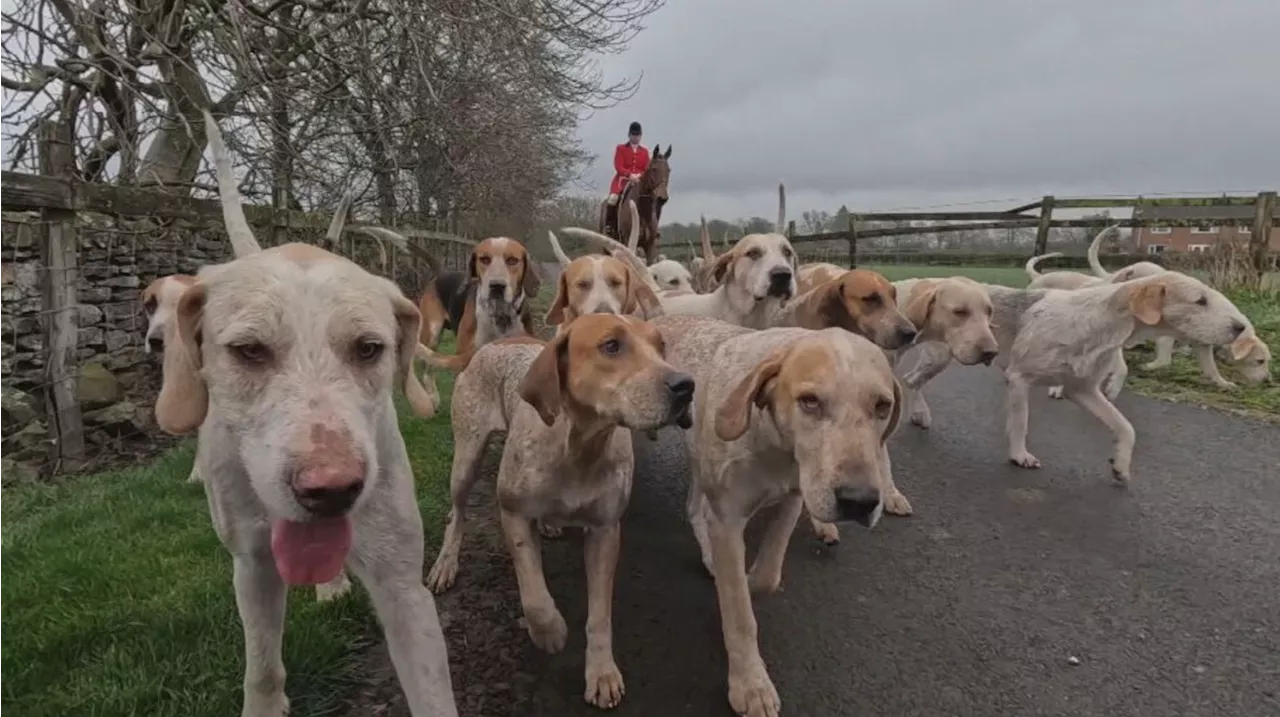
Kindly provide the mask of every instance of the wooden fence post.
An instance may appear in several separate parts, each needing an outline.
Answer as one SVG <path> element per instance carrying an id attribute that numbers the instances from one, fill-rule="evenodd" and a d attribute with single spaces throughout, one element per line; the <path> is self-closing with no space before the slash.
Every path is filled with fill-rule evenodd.
<path id="1" fill-rule="evenodd" d="M 793 238 L 796 234 L 796 224 L 795 220 L 790 220 L 787 225 L 786 230 L 786 235 L 788 239 Z"/>
<path id="2" fill-rule="evenodd" d="M 77 470 L 85 450 L 83 419 L 77 396 L 78 361 L 76 355 L 78 344 L 78 241 L 75 211 L 44 208 L 41 212 L 45 232 L 41 260 L 46 272 L 43 288 L 44 329 L 47 352 L 45 371 L 47 419 L 57 438 L 58 469 Z M 39 161 L 42 174 L 72 179 L 75 171 L 74 149 L 70 126 L 49 118 L 39 125 Z"/>
<path id="3" fill-rule="evenodd" d="M 856 224 L 857 222 L 856 215 L 850 214 L 848 217 L 848 264 L 850 269 L 857 269 L 857 229 Z"/>
<path id="4" fill-rule="evenodd" d="M 1261 282 L 1267 270 L 1267 260 L 1272 220 L 1277 207 L 1277 191 L 1265 191 L 1258 194 L 1255 207 L 1255 214 L 1250 243 L 1250 247 L 1254 266 Z"/>
<path id="5" fill-rule="evenodd" d="M 1051 226 L 1052 216 L 1055 200 L 1052 195 L 1047 195 L 1042 198 L 1039 220 L 1034 248 L 1033 255 L 1041 255 L 1047 253 L 1047 245 L 1049 233 Z"/>

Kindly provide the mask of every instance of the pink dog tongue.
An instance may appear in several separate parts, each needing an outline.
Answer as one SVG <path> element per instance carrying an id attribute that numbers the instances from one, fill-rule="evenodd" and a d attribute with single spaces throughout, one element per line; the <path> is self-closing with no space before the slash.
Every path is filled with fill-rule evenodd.
<path id="1" fill-rule="evenodd" d="M 272 525 L 271 547 L 279 574 L 286 583 L 292 585 L 316 585 L 335 579 L 343 567 L 352 542 L 352 527 L 350 521 L 345 515 L 302 523 L 284 520 L 275 520 Z"/>

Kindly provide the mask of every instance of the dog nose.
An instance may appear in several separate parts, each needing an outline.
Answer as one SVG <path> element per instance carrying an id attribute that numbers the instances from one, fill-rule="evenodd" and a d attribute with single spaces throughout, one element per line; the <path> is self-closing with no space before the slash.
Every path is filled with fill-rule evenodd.
<path id="1" fill-rule="evenodd" d="M 881 507 L 881 497 L 878 489 L 872 488 L 843 488 L 836 491 L 836 498 L 837 510 L 840 520 L 847 521 L 853 521 L 865 527 L 871 527 L 877 518 Z"/>
<path id="2" fill-rule="evenodd" d="M 163 338 L 151 338 L 147 339 L 148 352 L 159 353 L 163 351 L 164 343 Z"/>
<path id="3" fill-rule="evenodd" d="M 362 463 L 342 461 L 335 465 L 306 468 L 297 473 L 291 485 L 293 493 L 299 504 L 308 511 L 319 516 L 331 517 L 343 514 L 352 507 L 363 490 L 364 480 L 364 467 Z"/>
<path id="4" fill-rule="evenodd" d="M 507 286 L 506 281 L 491 281 L 489 284 L 489 290 L 491 297 L 499 297 L 505 294 Z"/>
<path id="5" fill-rule="evenodd" d="M 1231 327 L 1235 336 L 1239 336 L 1241 334 L 1246 330 L 1246 325 L 1238 320 L 1233 320 Z"/>
<path id="6" fill-rule="evenodd" d="M 687 402 L 692 400 L 695 389 L 695 383 L 692 377 L 682 373 L 671 373 L 665 379 L 665 383 L 669 392 L 679 401 Z"/>
<path id="7" fill-rule="evenodd" d="M 985 365 L 990 366 L 994 360 L 998 355 L 998 351 L 994 350 L 985 350 L 980 355 L 980 361 Z"/>
<path id="8" fill-rule="evenodd" d="M 908 344 L 912 342 L 918 334 L 917 330 L 913 327 L 907 327 L 898 329 L 898 337 L 902 345 Z"/>
<path id="9" fill-rule="evenodd" d="M 613 315 L 617 313 L 612 305 L 601 303 L 597 305 L 592 313 Z"/>
<path id="10" fill-rule="evenodd" d="M 789 268 L 781 267 L 775 267 L 768 272 L 769 279 L 772 284 L 783 284 L 787 283 L 791 280 L 792 274 L 791 270 Z"/>

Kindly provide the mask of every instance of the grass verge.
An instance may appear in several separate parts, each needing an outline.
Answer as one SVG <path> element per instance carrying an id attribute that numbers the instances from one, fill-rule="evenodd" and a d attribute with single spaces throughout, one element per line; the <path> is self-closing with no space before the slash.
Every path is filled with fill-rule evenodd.
<path id="1" fill-rule="evenodd" d="M 1275 382 L 1276 366 L 1272 368 L 1273 380 L 1271 384 L 1249 385 L 1226 362 L 1218 361 L 1223 377 L 1237 384 L 1233 389 L 1222 389 L 1209 382 L 1192 355 L 1182 347 L 1175 353 L 1173 363 L 1167 367 L 1146 371 L 1141 366 L 1154 359 L 1154 345 L 1146 345 L 1127 350 L 1125 355 L 1131 370 L 1126 389 L 1147 396 L 1208 406 L 1280 423 L 1280 383 Z M 984 283 L 1021 287 L 1029 283 L 1023 268 L 1003 267 L 969 267 L 886 265 L 869 267 L 894 281 L 903 279 L 963 275 Z M 1261 337 L 1275 354 L 1280 354 L 1280 294 L 1269 291 L 1228 293 L 1229 297 L 1250 318 Z"/>
<path id="2" fill-rule="evenodd" d="M 185 482 L 193 460 L 194 444 L 187 444 L 145 467 L 76 478 L 62 484 L 15 485 L 3 492 L 3 564 L 8 577 L 2 584 L 3 675 L 2 706 L 22 715 L 224 717 L 240 712 L 244 646 L 231 583 L 231 561 L 211 528 L 203 487 Z M 316 604 L 313 589 L 291 589 L 284 647 L 292 714 L 323 715 L 337 711 L 351 686 L 362 649 L 376 637 L 376 622 L 364 593 L 358 589 L 333 604 Z M 436 375 L 444 403 L 432 420 L 418 419 L 400 404 L 401 428 L 412 464 L 430 553 L 437 544 L 447 510 L 452 441 L 448 409 L 452 376 Z"/>

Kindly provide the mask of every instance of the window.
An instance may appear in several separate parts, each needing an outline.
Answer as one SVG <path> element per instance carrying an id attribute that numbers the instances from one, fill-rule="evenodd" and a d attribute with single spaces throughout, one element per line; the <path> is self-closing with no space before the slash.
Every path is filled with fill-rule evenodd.
<path id="1" fill-rule="evenodd" d="M 1251 234 L 1251 227 L 1247 225 L 1236 225 L 1236 232 L 1239 234 Z"/>
<path id="2" fill-rule="evenodd" d="M 1192 234 L 1218 234 L 1220 230 L 1218 226 L 1208 222 L 1201 222 L 1192 227 Z"/>
<path id="3" fill-rule="evenodd" d="M 1150 234 L 1171 234 L 1171 227 L 1164 226 L 1162 227 L 1150 227 Z"/>
<path id="4" fill-rule="evenodd" d="M 1147 246 L 1147 254 L 1161 254 L 1166 250 L 1167 246 L 1162 244 L 1152 244 Z"/>
<path id="5" fill-rule="evenodd" d="M 1191 244 L 1187 247 L 1189 251 L 1195 253 L 1200 253 L 1208 251 L 1210 248 L 1210 244 Z"/>

